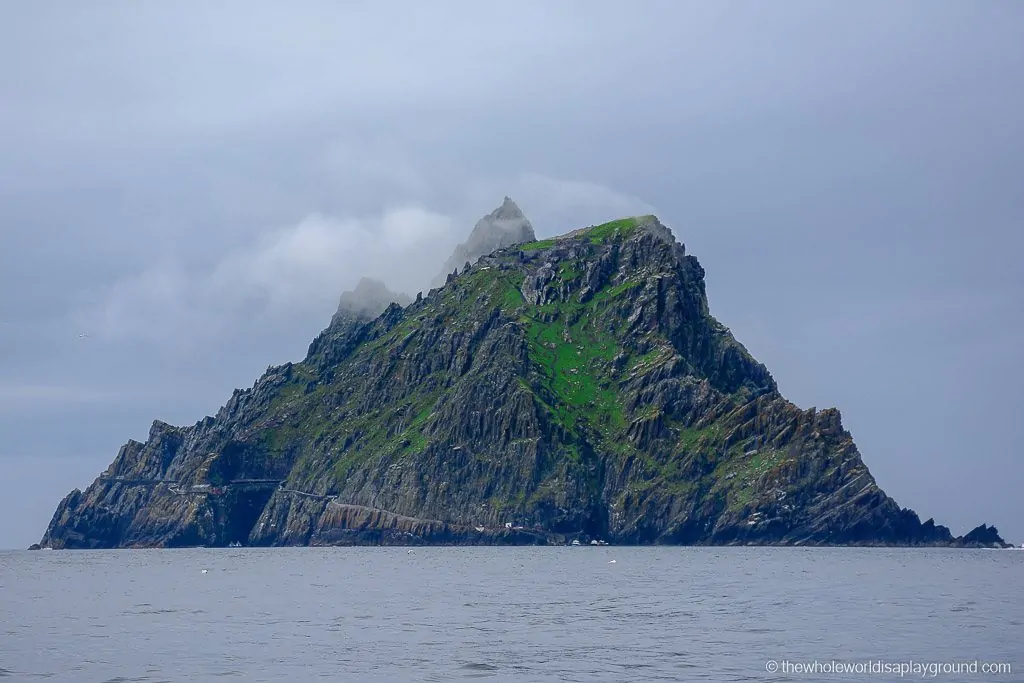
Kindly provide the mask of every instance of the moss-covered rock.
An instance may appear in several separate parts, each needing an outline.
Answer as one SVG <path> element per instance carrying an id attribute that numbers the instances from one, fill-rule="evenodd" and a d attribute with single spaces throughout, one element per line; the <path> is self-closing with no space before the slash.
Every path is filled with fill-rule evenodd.
<path id="1" fill-rule="evenodd" d="M 146 443 L 128 442 L 105 473 L 84 492 L 75 491 L 62 501 L 41 543 L 52 548 L 247 544 L 552 543 L 597 539 L 618 543 L 719 543 L 952 545 L 1001 543 L 994 529 L 983 528 L 964 540 L 900 507 L 878 488 L 835 410 L 801 410 L 780 396 L 770 373 L 709 313 L 702 267 L 654 216 L 617 220 L 544 241 L 516 244 L 483 257 L 425 297 L 386 308 L 381 286 L 342 310 L 311 346 L 304 362 L 272 368 L 249 390 L 237 391 L 217 415 L 184 429 L 156 422 Z"/>

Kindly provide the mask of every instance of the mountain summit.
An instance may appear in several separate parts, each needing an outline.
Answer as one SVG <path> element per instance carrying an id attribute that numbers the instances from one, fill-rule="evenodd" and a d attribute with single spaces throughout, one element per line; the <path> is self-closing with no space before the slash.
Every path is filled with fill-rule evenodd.
<path id="1" fill-rule="evenodd" d="M 461 270 L 467 262 L 474 263 L 482 256 L 489 254 L 498 249 L 521 243 L 530 242 L 536 239 L 532 225 L 512 199 L 506 196 L 501 206 L 479 220 L 465 243 L 459 245 L 445 264 L 441 273 L 432 281 L 432 286 L 438 287 L 444 284 L 448 275 L 457 270 Z"/>
<path id="2" fill-rule="evenodd" d="M 334 316 L 335 322 L 340 318 L 353 318 L 357 320 L 371 320 L 379 315 L 392 303 L 396 303 L 402 306 L 408 305 L 412 300 L 409 296 L 391 291 L 382 281 L 372 278 L 362 277 L 354 289 L 343 293 L 340 297 L 338 309 Z"/>
<path id="3" fill-rule="evenodd" d="M 709 313 L 703 268 L 656 218 L 645 215 L 582 229 L 557 238 L 512 245 L 485 255 L 441 287 L 403 307 L 391 302 L 378 316 L 343 316 L 314 340 L 304 361 L 272 368 L 248 390 L 236 392 L 218 413 L 186 428 L 155 421 L 145 442 L 128 441 L 106 471 L 84 492 L 75 490 L 60 503 L 41 543 L 56 548 L 245 545 L 579 543 L 945 545 L 1003 545 L 995 528 L 983 525 L 961 538 L 899 506 L 877 486 L 836 409 L 800 409 L 782 396 L 769 372 Z M 487 237 L 499 228 L 515 240 L 533 231 L 508 199 L 473 231 Z M 487 246 L 470 237 L 465 258 Z"/>

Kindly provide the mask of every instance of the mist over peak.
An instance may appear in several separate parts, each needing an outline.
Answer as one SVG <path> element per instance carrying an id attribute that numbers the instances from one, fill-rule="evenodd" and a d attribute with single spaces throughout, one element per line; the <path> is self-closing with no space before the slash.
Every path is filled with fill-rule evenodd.
<path id="1" fill-rule="evenodd" d="M 517 244 L 536 240 L 533 226 L 516 203 L 507 195 L 500 206 L 480 219 L 475 225 L 467 241 L 457 247 L 440 272 L 431 283 L 432 287 L 442 286 L 448 274 L 463 267 L 466 262 L 472 263 L 481 257 L 498 249 Z"/>
<path id="2" fill-rule="evenodd" d="M 505 196 L 502 205 L 489 214 L 486 218 L 490 218 L 494 220 L 505 220 L 510 221 L 525 220 L 525 216 L 516 203 L 510 197 Z M 530 222 L 526 221 L 527 225 Z"/>
<path id="3" fill-rule="evenodd" d="M 479 220 L 475 225 L 467 241 L 459 245 L 447 261 L 443 270 L 431 283 L 434 287 L 443 285 L 447 274 L 463 266 L 467 261 L 474 262 L 480 257 L 503 247 L 536 240 L 533 227 L 517 204 L 506 195 L 501 205 Z M 354 289 L 346 291 L 340 296 L 339 304 L 332 320 L 337 321 L 340 317 L 368 320 L 380 314 L 393 302 L 404 307 L 413 301 L 410 295 L 392 290 L 379 278 L 363 276 Z"/>
<path id="4" fill-rule="evenodd" d="M 389 289 L 384 282 L 376 278 L 362 277 L 354 289 L 344 292 L 340 297 L 338 308 L 334 316 L 335 320 L 342 316 L 352 317 L 362 320 L 372 319 L 381 313 L 392 303 L 397 303 L 403 307 L 411 303 L 412 298 L 403 293 L 397 293 Z"/>

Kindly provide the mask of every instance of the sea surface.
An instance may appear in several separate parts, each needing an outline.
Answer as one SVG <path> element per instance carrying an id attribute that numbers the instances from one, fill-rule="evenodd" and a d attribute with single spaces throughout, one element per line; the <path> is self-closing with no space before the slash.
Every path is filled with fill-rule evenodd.
<path id="1" fill-rule="evenodd" d="M 53 682 L 262 681 L 582 681 L 907 681 L 1024 681 L 1024 551 L 754 548 L 643 548 L 610 546 L 538 548 L 348 548 L 0 552 L 0 682 L 45 680 Z M 980 666 L 1002 666 L 1002 673 L 982 673 Z"/>

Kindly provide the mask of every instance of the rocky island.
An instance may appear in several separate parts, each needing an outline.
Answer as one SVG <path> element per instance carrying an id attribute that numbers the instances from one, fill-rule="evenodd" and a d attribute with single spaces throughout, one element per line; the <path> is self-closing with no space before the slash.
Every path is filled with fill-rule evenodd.
<path id="1" fill-rule="evenodd" d="M 837 410 L 800 409 L 782 397 L 770 373 L 709 313 L 702 266 L 655 216 L 627 218 L 539 241 L 517 206 L 507 198 L 456 252 L 451 269 L 426 296 L 403 297 L 368 279 L 344 296 L 329 326 L 310 345 L 304 361 L 270 368 L 249 390 L 237 390 L 218 413 L 186 428 L 155 421 L 145 442 L 128 441 L 108 468 L 84 491 L 75 490 L 60 502 L 40 545 L 56 548 L 398 544 L 563 544 L 567 543 L 972 546 L 1004 545 L 995 528 L 982 525 L 962 538 L 898 505 L 875 484 Z"/>

